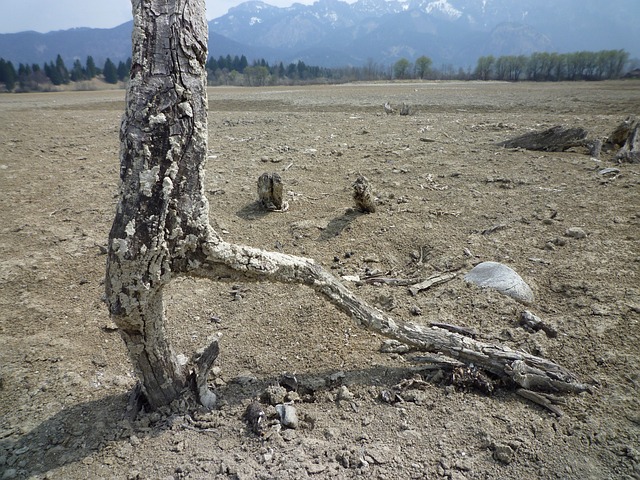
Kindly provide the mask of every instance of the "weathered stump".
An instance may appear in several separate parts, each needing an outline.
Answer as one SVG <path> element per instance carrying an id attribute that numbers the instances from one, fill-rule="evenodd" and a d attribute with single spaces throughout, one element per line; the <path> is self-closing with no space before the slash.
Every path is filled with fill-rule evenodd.
<path id="1" fill-rule="evenodd" d="M 620 147 L 615 157 L 619 162 L 640 163 L 640 121 L 634 116 L 629 116 L 615 129 L 609 137 L 607 143 L 611 146 Z"/>
<path id="2" fill-rule="evenodd" d="M 283 184 L 280 175 L 277 173 L 263 173 L 258 179 L 257 188 L 260 204 L 266 209 L 272 211 L 286 211 L 288 208 L 288 204 L 283 198 Z"/>
<path id="3" fill-rule="evenodd" d="M 365 213 L 374 213 L 376 210 L 375 202 L 368 179 L 361 174 L 352 185 L 354 190 L 353 195 L 357 208 Z"/>
<path id="4" fill-rule="evenodd" d="M 133 0 L 132 68 L 126 96 L 126 107 L 120 131 L 120 197 L 109 238 L 107 269 L 105 283 L 107 301 L 111 315 L 127 347 L 146 399 L 153 409 L 168 404 L 181 396 L 190 383 L 190 366 L 180 365 L 165 335 L 163 289 L 175 275 L 187 273 L 203 260 L 203 241 L 210 236 L 209 207 L 204 191 L 204 167 L 207 151 L 207 117 L 208 103 L 206 87 L 207 31 L 204 0 Z"/>

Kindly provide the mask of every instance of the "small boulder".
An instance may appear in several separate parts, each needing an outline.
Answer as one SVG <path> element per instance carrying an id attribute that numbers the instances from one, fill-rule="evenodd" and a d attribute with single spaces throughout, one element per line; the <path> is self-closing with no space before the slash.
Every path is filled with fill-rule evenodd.
<path id="1" fill-rule="evenodd" d="M 294 406 L 289 404 L 280 404 L 276 406 L 276 410 L 280 419 L 282 426 L 293 429 L 297 429 L 299 422 L 296 410 Z"/>
<path id="2" fill-rule="evenodd" d="M 465 280 L 481 287 L 487 287 L 495 289 L 501 293 L 510 297 L 523 304 L 532 304 L 534 301 L 534 296 L 532 291 L 528 284 L 511 268 L 501 263 L 488 261 L 477 265 L 464 276 Z"/>

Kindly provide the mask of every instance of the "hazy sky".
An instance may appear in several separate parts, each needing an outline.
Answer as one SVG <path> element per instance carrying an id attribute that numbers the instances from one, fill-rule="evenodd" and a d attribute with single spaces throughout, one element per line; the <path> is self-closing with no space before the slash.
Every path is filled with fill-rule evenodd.
<path id="1" fill-rule="evenodd" d="M 0 33 L 12 33 L 21 31 L 32 30 L 43 33 L 51 31 L 79 27 L 108 28 L 117 26 L 131 19 L 131 0 L 0 0 Z M 211 19 L 224 15 L 230 8 L 243 2 L 245 0 L 206 0 L 207 6 L 207 18 Z M 266 3 L 279 7 L 290 6 L 295 0 L 266 0 Z M 314 0 L 297 0 L 297 3 L 312 4 Z"/>

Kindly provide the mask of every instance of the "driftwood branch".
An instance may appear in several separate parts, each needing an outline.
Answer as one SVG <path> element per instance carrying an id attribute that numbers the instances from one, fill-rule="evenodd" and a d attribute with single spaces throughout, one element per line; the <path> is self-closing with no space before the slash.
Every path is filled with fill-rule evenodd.
<path id="1" fill-rule="evenodd" d="M 442 328 L 423 326 L 395 319 L 361 301 L 337 279 L 310 259 L 238 245 L 230 244 L 220 240 L 213 231 L 205 249 L 207 257 L 200 267 L 194 270 L 191 274 L 217 280 L 222 278 L 230 280 L 239 275 L 244 279 L 269 280 L 307 285 L 323 295 L 338 308 L 348 314 L 361 326 L 424 351 L 439 352 L 486 370 L 502 378 L 508 378 L 524 388 L 576 392 L 588 390 L 588 386 L 580 382 L 576 376 L 562 367 L 548 360 L 523 352 L 515 351 L 505 346 L 485 343 Z"/>
<path id="2" fill-rule="evenodd" d="M 615 151 L 615 160 L 621 162 L 640 163 L 640 122 L 635 116 L 631 115 L 618 125 L 608 137 L 604 143 L 601 139 L 587 140 L 587 130 L 579 127 L 569 128 L 558 126 L 542 131 L 528 133 L 515 138 L 498 143 L 498 145 L 508 148 L 521 148 L 529 150 L 560 152 L 575 147 L 584 147 L 588 149 L 589 155 L 595 158 L 599 158 L 602 150 L 609 152 Z"/>
<path id="3" fill-rule="evenodd" d="M 419 283 L 413 285 L 409 287 L 409 290 L 412 295 L 415 296 L 421 291 L 440 284 L 445 283 L 451 280 L 456 277 L 456 274 L 449 272 L 450 273 L 438 274 L 434 275 L 423 281 Z"/>

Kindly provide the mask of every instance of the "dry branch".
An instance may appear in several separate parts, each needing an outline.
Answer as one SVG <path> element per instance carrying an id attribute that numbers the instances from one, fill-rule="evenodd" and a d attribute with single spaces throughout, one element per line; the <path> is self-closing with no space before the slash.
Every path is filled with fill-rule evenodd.
<path id="1" fill-rule="evenodd" d="M 576 392 L 588 390 L 587 386 L 581 383 L 573 373 L 550 361 L 524 352 L 515 351 L 505 346 L 485 343 L 438 327 L 427 327 L 394 319 L 360 300 L 337 279 L 310 259 L 238 245 L 230 244 L 219 239 L 213 232 L 205 250 L 207 257 L 199 269 L 194 270 L 192 274 L 217 280 L 221 278 L 230 279 L 240 274 L 241 278 L 265 279 L 290 283 L 292 282 L 307 285 L 325 296 L 330 302 L 349 315 L 362 326 L 389 338 L 395 339 L 424 351 L 441 352 L 465 362 L 473 364 L 503 378 L 507 377 L 522 387 L 556 391 L 569 391 Z"/>

